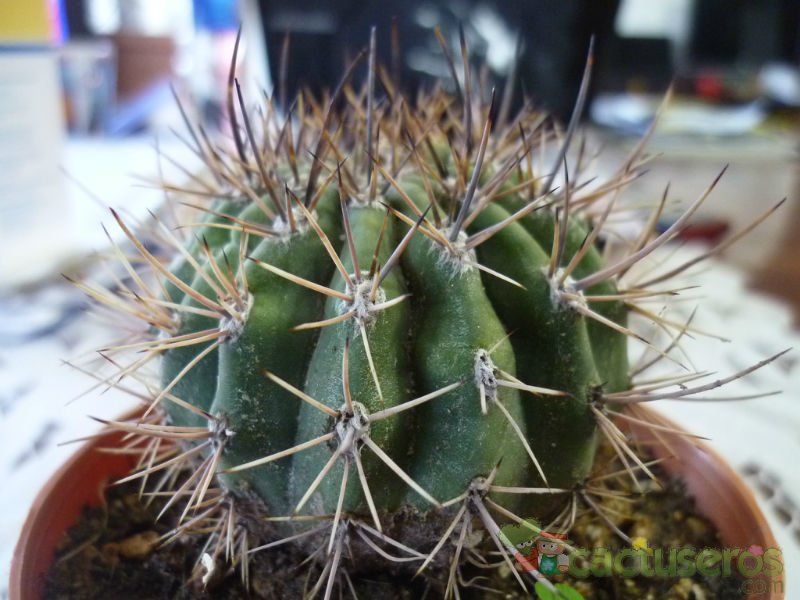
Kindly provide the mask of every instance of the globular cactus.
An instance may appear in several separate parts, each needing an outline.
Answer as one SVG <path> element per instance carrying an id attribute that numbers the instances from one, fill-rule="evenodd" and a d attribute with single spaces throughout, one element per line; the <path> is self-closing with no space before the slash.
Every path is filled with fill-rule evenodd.
<path id="1" fill-rule="evenodd" d="M 620 279 L 631 267 L 678 233 L 710 189 L 670 228 L 658 236 L 649 230 L 620 257 L 604 261 L 597 243 L 618 192 L 641 172 L 641 146 L 609 181 L 586 186 L 584 151 L 570 148 L 588 85 L 588 65 L 573 119 L 564 132 L 527 106 L 512 120 L 495 117 L 494 94 L 472 92 L 467 69 L 454 97 L 440 91 L 421 95 L 416 104 L 405 99 L 375 62 L 373 37 L 366 83 L 359 93 L 350 85 L 353 67 L 326 103 L 303 95 L 284 119 L 268 102 L 257 125 L 232 78 L 230 113 L 236 152 L 224 154 L 187 120 L 193 150 L 206 162 L 208 172 L 182 193 L 200 196 L 201 220 L 184 224 L 185 240 L 169 227 L 161 227 L 158 240 L 175 250 L 168 266 L 117 216 L 126 234 L 155 274 L 155 283 L 126 263 L 133 283 L 113 299 L 94 290 L 94 296 L 143 319 L 148 325 L 144 341 L 115 348 L 145 352 L 119 372 L 129 377 L 158 357 L 161 378 L 140 420 L 110 425 L 135 435 L 142 450 L 141 466 L 129 479 L 161 477 L 157 490 L 172 490 L 169 503 L 186 505 L 177 533 L 212 530 L 204 564 L 235 556 L 246 574 L 248 547 L 288 542 L 326 548 L 318 557 L 322 574 L 312 592 L 335 589 L 345 546 L 355 553 L 347 572 L 353 576 L 384 559 L 386 547 L 403 555 L 413 569 L 432 573 L 440 592 L 454 593 L 467 531 L 489 532 L 473 552 L 505 551 L 488 508 L 502 519 L 533 516 L 544 520 L 577 498 L 588 498 L 585 488 L 600 434 L 608 436 L 626 466 L 647 471 L 611 418 L 626 407 L 635 421 L 637 403 L 659 395 L 659 387 L 632 388 L 626 349 L 629 336 L 650 345 L 627 328 L 631 310 L 671 326 L 636 301 L 674 292 L 650 286 L 624 287 Z M 693 387 L 673 392 L 668 380 L 661 395 L 689 395 Z"/>

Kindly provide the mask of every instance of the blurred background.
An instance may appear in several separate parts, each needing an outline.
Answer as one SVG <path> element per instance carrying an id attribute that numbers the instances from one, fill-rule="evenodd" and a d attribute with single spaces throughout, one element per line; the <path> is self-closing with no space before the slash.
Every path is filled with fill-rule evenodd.
<path id="1" fill-rule="evenodd" d="M 800 308 L 799 244 L 787 226 L 800 220 L 796 207 L 796 139 L 800 102 L 800 3 L 792 0 L 733 1 L 727 0 L 604 0 L 564 3 L 546 0 L 519 2 L 456 1 L 178 0 L 4 0 L 0 5 L 0 232 L 6 243 L 0 258 L 0 295 L 33 284 L 85 261 L 86 253 L 106 243 L 96 223 L 104 205 L 124 205 L 136 214 L 160 202 L 160 193 L 147 187 L 160 168 L 167 180 L 182 167 L 192 170 L 194 158 L 174 133 L 182 124 L 169 85 L 193 107 L 193 117 L 203 119 L 211 136 L 226 128 L 223 107 L 230 56 L 240 21 L 245 32 L 239 79 L 247 83 L 247 98 L 271 92 L 279 72 L 284 38 L 290 36 L 282 95 L 291 99 L 302 85 L 316 92 L 333 87 L 345 63 L 365 44 L 371 24 L 379 27 L 379 53 L 409 91 L 429 84 L 433 78 L 449 79 L 449 71 L 432 29 L 438 25 L 454 45 L 462 24 L 479 75 L 502 86 L 509 77 L 517 83 L 514 105 L 526 98 L 564 119 L 572 108 L 590 35 L 596 36 L 596 65 L 586 123 L 587 136 L 604 149 L 599 167 L 612 164 L 645 132 L 666 89 L 673 82 L 676 94 L 650 147 L 664 156 L 632 192 L 651 199 L 669 180 L 678 199 L 692 197 L 725 163 L 732 166 L 718 193 L 723 199 L 702 210 L 692 234 L 709 241 L 753 219 L 766 204 L 786 196 L 790 201 L 780 217 L 764 224 L 746 243 L 731 249 L 726 258 L 746 270 L 752 284 Z M 392 56 L 392 30 L 400 41 L 400 56 Z M 156 144 L 167 158 L 157 162 Z"/>
<path id="2" fill-rule="evenodd" d="M 378 26 L 378 53 L 409 92 L 450 74 L 433 31 L 437 25 L 456 51 L 459 26 L 463 26 L 477 75 L 500 87 L 515 82 L 510 111 L 528 100 L 565 120 L 572 109 L 591 36 L 596 38 L 596 65 L 583 130 L 587 146 L 597 151 L 597 172 L 612 172 L 647 130 L 670 84 L 675 93 L 648 148 L 657 155 L 647 176 L 633 182 L 625 196 L 633 210 L 656 202 L 669 182 L 674 200 L 659 226 L 667 228 L 684 203 L 694 200 L 726 164 L 731 165 L 712 198 L 696 215 L 675 254 L 699 251 L 742 229 L 782 198 L 788 199 L 779 212 L 711 262 L 705 264 L 702 327 L 734 340 L 730 345 L 709 337 L 691 341 L 709 368 L 729 372 L 797 342 L 800 319 L 800 209 L 798 187 L 800 116 L 800 3 L 795 0 L 593 0 L 459 1 L 375 0 L 0 0 L 0 435 L 4 442 L 0 468 L 6 479 L 0 498 L 0 563 L 5 570 L 20 524 L 36 491 L 71 449 L 57 444 L 87 432 L 86 413 L 112 417 L 125 408 L 113 391 L 66 406 L 88 383 L 59 362 L 93 346 L 96 325 L 84 314 L 85 299 L 59 275 L 94 273 L 110 242 L 100 224 L 109 221 L 107 206 L 117 207 L 139 220 L 164 202 L 158 180 L 183 181 L 200 163 L 180 139 L 185 134 L 173 93 L 183 99 L 193 118 L 203 119 L 210 136 L 226 140 L 225 100 L 227 75 L 238 27 L 243 24 L 243 44 L 237 69 L 248 99 L 273 94 L 291 99 L 302 86 L 316 92 L 335 86 L 344 65 L 367 43 L 370 25 Z M 795 351 L 750 385 L 783 390 L 785 395 L 741 408 L 669 407 L 670 415 L 694 431 L 710 435 L 719 449 L 754 483 L 789 552 L 800 549 L 800 476 L 791 461 L 800 449 L 800 384 Z M 288 33 L 288 53 L 281 52 Z"/>

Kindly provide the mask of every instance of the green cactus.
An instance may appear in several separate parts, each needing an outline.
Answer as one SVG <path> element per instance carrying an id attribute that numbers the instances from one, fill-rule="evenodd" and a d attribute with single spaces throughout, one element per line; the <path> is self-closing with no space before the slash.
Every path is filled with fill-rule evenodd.
<path id="1" fill-rule="evenodd" d="M 331 514 L 336 510 L 344 465 L 360 458 L 378 513 L 393 512 L 406 505 L 426 513 L 466 490 L 474 479 L 487 476 L 502 461 L 499 478 L 523 486 L 569 488 L 588 475 L 596 443 L 595 424 L 588 403 L 605 381 L 626 381 L 628 364 L 623 358 L 604 370 L 595 358 L 624 335 L 605 326 L 590 332 L 587 319 L 554 297 L 547 271 L 550 254 L 532 234 L 548 228 L 539 215 L 527 215 L 503 228 L 473 251 L 466 249 L 464 232 L 450 249 L 386 213 L 380 197 L 366 203 L 351 197 L 342 204 L 349 220 L 348 243 L 339 244 L 338 194 L 329 193 L 316 205 L 312 219 L 339 254 L 339 270 L 303 211 L 296 211 L 297 233 L 265 238 L 251 248 L 243 269 L 248 285 L 241 320 L 192 315 L 182 320 L 182 335 L 217 328 L 227 332 L 210 345 L 181 347 L 164 353 L 161 383 L 179 398 L 190 399 L 236 433 L 227 440 L 219 467 L 232 469 L 335 431 L 335 438 L 299 454 L 225 475 L 226 485 L 253 488 L 275 515 L 294 508 L 346 439 L 349 445 L 311 496 L 314 513 Z M 239 231 L 206 246 L 210 260 L 238 269 Z M 474 219 L 466 232 L 479 234 L 511 216 L 501 205 L 488 205 Z M 345 512 L 369 511 L 362 486 L 353 478 L 344 497 Z M 441 391 L 447 392 L 413 409 L 376 422 L 371 415 Z M 208 266 L 191 281 L 195 292 L 212 296 L 213 267 Z M 199 418 L 177 404 L 166 404 L 175 425 L 194 425 Z M 185 366 L 218 340 L 222 343 L 186 373 Z M 340 321 L 320 329 L 294 330 L 298 325 L 328 320 Z M 407 192 L 418 208 L 426 207 L 428 198 L 413 189 Z M 372 448 L 378 446 L 405 475 L 400 477 Z M 322 293 L 289 279 L 286 273 L 332 291 Z M 479 263 L 513 279 L 514 283 L 478 269 Z M 298 400 L 300 394 L 310 396 L 329 410 Z M 348 360 L 348 386 L 343 385 L 343 360 Z M 184 294 L 185 305 L 201 307 L 195 298 Z M 508 203 L 528 204 L 521 198 L 508 196 Z M 395 201 L 397 210 L 413 210 Z M 402 258 L 389 263 L 393 251 Z"/>
<path id="2" fill-rule="evenodd" d="M 315 592 L 335 587 L 345 544 L 362 559 L 348 568 L 352 575 L 385 556 L 374 549 L 378 541 L 405 555 L 413 570 L 427 570 L 442 593 L 452 595 L 466 532 L 483 525 L 489 534 L 475 550 L 503 548 L 487 506 L 503 515 L 535 515 L 543 523 L 584 489 L 600 434 L 609 436 L 628 468 L 647 470 L 608 417 L 637 394 L 629 376 L 627 318 L 638 297 L 659 291 L 618 289 L 619 279 L 633 264 L 674 237 L 689 216 L 684 216 L 661 236 L 644 237 L 621 259 L 605 262 L 595 242 L 614 203 L 607 200 L 639 171 L 640 148 L 610 182 L 583 190 L 580 155 L 570 170 L 570 146 L 588 85 L 588 66 L 571 124 L 563 135 L 527 107 L 511 122 L 494 122 L 494 103 L 436 90 L 412 105 L 385 80 L 386 100 L 376 110 L 374 36 L 367 81 L 360 94 L 349 85 L 353 66 L 326 106 L 302 96 L 292 124 L 267 104 L 262 132 L 255 129 L 236 81 L 239 109 L 229 106 L 237 153 L 224 156 L 187 122 L 197 154 L 208 164 L 200 219 L 182 241 L 166 226 L 161 237 L 175 254 L 168 267 L 116 216 L 143 259 L 156 270 L 157 285 L 135 275 L 138 291 L 113 300 L 147 322 L 141 364 L 159 357 L 161 389 L 150 398 L 142 420 L 110 425 L 142 437 L 143 460 L 133 479 L 165 473 L 158 488 L 175 492 L 168 503 L 185 502 L 184 518 L 175 531 L 212 530 L 206 554 L 211 562 L 232 555 L 246 573 L 248 547 L 329 539 Z M 541 150 L 553 138 L 560 139 L 558 156 L 543 163 Z M 163 459 L 164 444 L 175 444 Z"/>

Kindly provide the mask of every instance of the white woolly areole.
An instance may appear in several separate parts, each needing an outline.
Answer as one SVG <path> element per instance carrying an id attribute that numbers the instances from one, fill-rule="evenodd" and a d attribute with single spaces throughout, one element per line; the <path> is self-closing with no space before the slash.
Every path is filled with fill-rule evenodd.
<path id="1" fill-rule="evenodd" d="M 496 398 L 498 385 L 495 373 L 496 368 L 492 361 L 488 352 L 484 349 L 480 349 L 475 353 L 474 370 L 474 374 L 476 386 L 484 388 L 487 397 L 492 400 Z"/>
<path id="2" fill-rule="evenodd" d="M 345 402 L 340 409 L 342 416 L 336 424 L 335 429 L 339 439 L 340 448 L 343 453 L 352 452 L 357 448 L 357 442 L 369 435 L 370 426 L 369 413 L 365 406 L 361 403 L 357 402 L 353 402 L 353 414 L 349 415 L 347 412 L 349 408 Z"/>
<path id="3" fill-rule="evenodd" d="M 489 481 L 483 476 L 476 477 L 470 482 L 468 492 L 476 494 L 481 497 L 485 496 L 489 492 L 490 486 Z"/>
<path id="4" fill-rule="evenodd" d="M 384 290 L 379 287 L 376 291 L 374 300 L 370 297 L 372 291 L 373 279 L 363 279 L 360 283 L 356 284 L 354 288 L 348 284 L 345 291 L 354 299 L 350 302 L 342 300 L 338 303 L 337 310 L 340 315 L 354 310 L 354 316 L 357 321 L 363 324 L 368 324 L 374 321 L 377 311 L 375 305 L 380 304 L 386 301 L 386 295 Z M 369 274 L 366 272 L 362 272 L 362 277 Z M 350 278 L 355 279 L 352 273 Z"/>
<path id="5" fill-rule="evenodd" d="M 276 234 L 278 239 L 284 241 L 288 241 L 294 233 L 303 233 L 307 231 L 309 227 L 305 214 L 300 207 L 293 205 L 291 209 L 295 228 L 292 232 L 291 224 L 288 219 L 285 220 L 281 215 L 277 215 L 274 219 L 272 225 L 272 229 Z M 311 216 L 316 219 L 316 211 L 312 211 Z"/>
<path id="6" fill-rule="evenodd" d="M 222 444 L 235 435 L 235 431 L 229 428 L 229 424 L 226 418 L 220 415 L 217 415 L 208 421 L 207 426 L 208 430 L 213 433 L 213 442 L 216 446 Z"/>
<path id="7" fill-rule="evenodd" d="M 569 274 L 564 280 L 563 284 L 559 284 L 564 272 L 564 268 L 559 268 L 549 280 L 551 301 L 552 300 L 554 304 L 566 306 L 572 306 L 579 304 L 583 306 L 587 306 L 587 302 L 585 301 L 583 291 L 575 288 L 575 281 Z M 579 297 L 580 301 L 574 298 L 564 298 L 565 292 L 571 295 Z M 543 272 L 547 275 L 548 267 L 543 267 Z"/>
<path id="8" fill-rule="evenodd" d="M 236 308 L 241 315 L 241 318 L 228 314 L 221 316 L 219 322 L 219 328 L 221 332 L 225 332 L 227 340 L 236 340 L 242 333 L 250 312 L 254 299 L 252 294 L 248 292 L 247 296 L 245 297 L 243 306 L 236 306 Z M 229 298 L 226 300 L 232 304 L 236 304 L 233 298 Z"/>
<path id="9" fill-rule="evenodd" d="M 456 240 L 451 243 L 452 249 L 445 248 L 436 243 L 431 244 L 431 251 L 438 252 L 438 264 L 451 268 L 451 276 L 461 275 L 473 269 L 474 265 L 477 261 L 477 257 L 474 249 L 468 249 L 465 247 L 468 237 L 465 232 L 459 231 Z M 442 234 L 449 239 L 450 232 L 450 228 L 442 230 Z"/>

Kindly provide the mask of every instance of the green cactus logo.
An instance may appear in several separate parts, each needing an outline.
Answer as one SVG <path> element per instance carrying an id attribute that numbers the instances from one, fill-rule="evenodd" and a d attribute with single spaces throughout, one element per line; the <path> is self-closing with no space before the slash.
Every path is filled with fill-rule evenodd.
<path id="1" fill-rule="evenodd" d="M 541 524 L 537 518 L 529 517 L 518 523 L 513 523 L 502 526 L 501 530 L 510 543 L 521 551 L 526 548 L 531 546 L 533 541 L 539 534 L 542 531 Z"/>
<path id="2" fill-rule="evenodd" d="M 569 568 L 569 558 L 566 551 L 570 542 L 565 534 L 543 531 L 539 522 L 534 518 L 528 518 L 518 524 L 503 526 L 502 531 L 507 543 L 515 548 L 515 557 L 525 570 L 534 568 L 543 575 L 548 576 L 556 575 L 567 572 Z"/>

